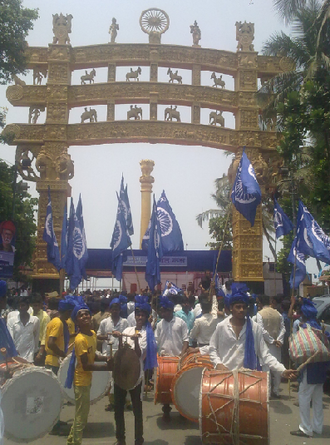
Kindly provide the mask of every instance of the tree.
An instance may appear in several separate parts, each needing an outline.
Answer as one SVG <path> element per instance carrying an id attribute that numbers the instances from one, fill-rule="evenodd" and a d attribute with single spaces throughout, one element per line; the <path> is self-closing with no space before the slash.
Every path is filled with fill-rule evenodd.
<path id="1" fill-rule="evenodd" d="M 0 4 L 0 84 L 5 84 L 9 82 L 14 74 L 24 73 L 26 68 L 26 57 L 24 51 L 27 45 L 25 40 L 29 31 L 33 29 L 33 23 L 38 17 L 38 11 L 34 9 L 23 8 L 21 0 L 2 0 Z"/>
<path id="2" fill-rule="evenodd" d="M 35 247 L 36 235 L 35 237 L 37 227 L 35 223 L 34 216 L 39 199 L 33 198 L 24 189 L 22 180 L 16 183 L 16 169 L 14 165 L 10 167 L 4 162 L 0 160 L 0 221 L 9 220 L 13 220 L 16 227 L 16 236 L 14 270 L 14 274 L 13 278 L 17 281 L 27 280 L 20 275 L 20 265 L 31 265 L 32 257 Z M 14 196 L 14 189 L 15 191 L 15 199 Z"/>

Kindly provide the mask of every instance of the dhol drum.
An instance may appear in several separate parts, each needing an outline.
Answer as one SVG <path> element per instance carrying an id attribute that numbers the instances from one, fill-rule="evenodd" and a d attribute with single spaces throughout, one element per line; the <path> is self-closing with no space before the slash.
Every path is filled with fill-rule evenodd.
<path id="1" fill-rule="evenodd" d="M 175 405 L 180 414 L 188 419 L 198 423 L 199 419 L 199 398 L 203 368 L 213 369 L 213 366 L 208 355 L 204 355 L 192 353 L 185 356 L 179 361 L 177 373 L 173 379 L 171 386 L 172 398 Z"/>
<path id="2" fill-rule="evenodd" d="M 220 443 L 224 445 L 269 445 L 268 373 L 264 372 L 246 370 L 226 371 L 219 371 L 204 369 L 200 394 L 200 428 L 203 444 L 212 443 Z"/>
<path id="3" fill-rule="evenodd" d="M 44 368 L 31 366 L 15 372 L 12 378 L 8 379 L 1 388 L 2 396 L 2 401 L 1 403 L 4 417 L 5 431 L 5 437 L 9 438 L 17 442 L 29 442 L 41 437 L 48 433 L 59 418 L 62 405 L 62 392 L 58 381 L 52 372 Z"/>
<path id="4" fill-rule="evenodd" d="M 164 404 L 172 404 L 171 386 L 173 378 L 175 377 L 177 370 L 179 359 L 178 357 L 158 356 L 158 364 L 156 381 L 155 392 L 155 396 L 154 400 L 155 404 L 159 403 Z"/>
<path id="5" fill-rule="evenodd" d="M 90 395 L 90 403 L 94 404 L 103 397 L 110 387 L 111 379 L 111 373 L 108 371 L 97 371 L 97 373 L 93 375 L 91 388 Z M 61 364 L 57 377 L 63 392 L 65 398 L 72 403 L 75 403 L 75 398 L 73 384 L 70 389 L 64 387 L 71 357 L 71 354 L 65 358 Z"/>

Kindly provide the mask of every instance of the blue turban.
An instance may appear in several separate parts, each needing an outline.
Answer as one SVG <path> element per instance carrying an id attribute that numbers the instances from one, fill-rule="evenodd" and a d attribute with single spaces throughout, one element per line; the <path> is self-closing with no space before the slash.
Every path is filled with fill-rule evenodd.
<path id="1" fill-rule="evenodd" d="M 115 304 L 121 305 L 120 304 L 120 300 L 119 298 L 116 298 L 112 299 L 109 305 L 109 309 L 110 308 Z"/>
<path id="2" fill-rule="evenodd" d="M 247 295 L 247 291 L 248 289 L 245 283 L 233 283 L 232 286 L 232 294 L 227 296 L 229 297 L 228 298 L 229 306 L 236 303 L 241 301 L 242 302 L 248 305 L 249 301 L 249 296 Z"/>
<path id="3" fill-rule="evenodd" d="M 71 310 L 75 307 L 75 303 L 73 301 L 65 299 L 61 299 L 59 303 L 58 308 L 59 311 L 66 311 Z"/>
<path id="4" fill-rule="evenodd" d="M 126 304 L 127 302 L 127 297 L 123 295 L 120 295 L 119 298 L 120 303 L 122 304 Z"/>
<path id="5" fill-rule="evenodd" d="M 161 297 L 160 300 L 160 307 L 164 308 L 165 309 L 174 309 L 174 303 L 166 297 Z"/>
<path id="6" fill-rule="evenodd" d="M 148 302 L 148 298 L 147 296 L 143 296 L 139 295 L 135 297 L 135 310 L 138 310 L 136 309 L 146 312 L 149 316 L 151 312 L 151 307 Z"/>
<path id="7" fill-rule="evenodd" d="M 88 310 L 90 313 L 90 310 L 88 306 L 84 303 L 82 304 L 77 304 L 72 311 L 71 315 L 71 319 L 72 319 L 75 324 L 76 322 L 77 315 L 80 310 Z"/>
<path id="8" fill-rule="evenodd" d="M 0 298 L 2 298 L 6 296 L 7 289 L 7 285 L 6 281 L 0 280 Z"/>
<path id="9" fill-rule="evenodd" d="M 316 318 L 317 314 L 317 310 L 314 303 L 310 300 L 306 298 L 303 298 L 302 307 L 301 305 L 301 310 L 304 316 L 307 320 L 314 319 Z"/>

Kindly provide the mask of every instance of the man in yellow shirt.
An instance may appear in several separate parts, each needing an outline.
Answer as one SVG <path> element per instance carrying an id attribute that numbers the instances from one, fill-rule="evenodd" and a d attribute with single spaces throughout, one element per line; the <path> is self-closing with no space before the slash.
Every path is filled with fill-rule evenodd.
<path id="1" fill-rule="evenodd" d="M 47 326 L 46 331 L 45 347 L 46 351 L 45 367 L 52 370 L 57 375 L 60 366 L 59 357 L 64 358 L 66 357 L 69 344 L 69 330 L 66 322 L 70 317 L 74 304 L 72 301 L 60 300 L 58 309 L 61 316 L 52 319 Z"/>
<path id="2" fill-rule="evenodd" d="M 46 330 L 47 326 L 50 321 L 50 318 L 47 313 L 43 309 L 43 301 L 41 295 L 37 293 L 32 293 L 32 301 L 33 315 L 37 317 L 40 323 L 39 344 L 39 349 L 37 354 L 35 357 L 35 364 L 40 366 L 44 366 L 45 354 L 45 350 Z"/>
<path id="3" fill-rule="evenodd" d="M 91 315 L 88 306 L 82 304 L 76 306 L 72 312 L 71 317 L 78 327 L 79 332 L 76 336 L 74 350 L 68 372 L 68 376 L 65 386 L 71 387 L 73 379 L 75 396 L 75 418 L 67 441 L 67 445 L 80 445 L 82 440 L 83 431 L 87 423 L 90 405 L 90 391 L 93 371 L 109 371 L 113 369 L 113 359 L 109 359 L 96 352 L 97 341 L 95 332 L 91 330 Z M 75 367 L 75 357 L 78 361 Z M 104 363 L 94 363 L 96 360 Z"/>

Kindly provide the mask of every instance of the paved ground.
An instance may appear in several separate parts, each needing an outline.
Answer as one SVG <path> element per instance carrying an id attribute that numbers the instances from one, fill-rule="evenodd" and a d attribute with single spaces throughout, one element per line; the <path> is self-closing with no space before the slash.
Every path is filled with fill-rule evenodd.
<path id="1" fill-rule="evenodd" d="M 322 436 L 307 439 L 291 436 L 289 431 L 297 429 L 299 418 L 298 407 L 293 404 L 297 399 L 297 393 L 292 390 L 289 398 L 287 383 L 281 385 L 281 400 L 270 401 L 270 445 L 310 445 L 314 443 L 318 445 L 329 445 L 330 435 L 330 396 L 324 396 L 324 431 Z M 149 394 L 148 398 L 144 402 L 144 413 L 145 445 L 201 445 L 198 425 L 182 418 L 177 411 L 173 408 L 171 424 L 164 424 L 161 417 L 161 406 L 153 404 L 153 394 Z M 114 429 L 114 413 L 105 412 L 104 409 L 107 399 L 103 399 L 91 407 L 89 422 L 84 435 L 83 445 L 110 445 L 115 442 Z M 66 445 L 66 437 L 52 436 L 47 435 L 43 438 L 33 441 L 32 445 Z M 133 415 L 130 411 L 125 413 L 128 445 L 134 445 L 133 434 Z M 72 422 L 74 414 L 74 407 L 65 405 L 61 414 L 61 420 Z M 5 445 L 13 445 L 12 441 L 5 439 Z"/>

